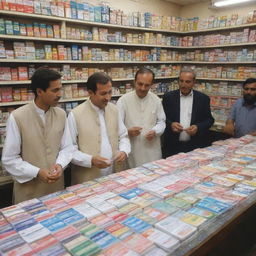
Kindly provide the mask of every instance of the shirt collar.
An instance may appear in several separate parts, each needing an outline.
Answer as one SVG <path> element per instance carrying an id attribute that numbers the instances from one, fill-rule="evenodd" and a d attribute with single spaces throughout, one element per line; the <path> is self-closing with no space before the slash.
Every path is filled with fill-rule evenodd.
<path id="1" fill-rule="evenodd" d="M 94 105 L 90 99 L 89 100 L 89 101 L 92 107 L 96 112 L 100 113 L 104 113 L 105 110 L 104 109 L 100 109 L 98 106 Z"/>
<path id="2" fill-rule="evenodd" d="M 136 99 L 141 102 L 145 101 L 149 96 L 150 92 L 150 90 L 145 97 L 141 98 L 137 95 L 136 91 L 134 89 L 134 94 L 136 95 Z"/>
<path id="3" fill-rule="evenodd" d="M 193 95 L 193 90 L 191 90 L 191 92 L 187 95 L 183 95 L 180 90 L 180 97 L 185 97 L 185 98 L 194 96 Z"/>
<path id="4" fill-rule="evenodd" d="M 35 101 L 33 101 L 33 103 L 37 113 L 40 115 L 44 115 L 45 113 L 45 111 L 40 108 L 36 105 Z"/>

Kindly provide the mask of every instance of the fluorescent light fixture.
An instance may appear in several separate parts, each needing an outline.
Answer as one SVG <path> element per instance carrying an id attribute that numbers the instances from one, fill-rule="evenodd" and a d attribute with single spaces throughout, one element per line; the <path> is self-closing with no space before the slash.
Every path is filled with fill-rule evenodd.
<path id="1" fill-rule="evenodd" d="M 246 2 L 255 1 L 253 0 L 223 0 L 221 1 L 216 1 L 212 4 L 216 7 L 221 7 L 230 5 L 234 4 L 238 4 Z"/>

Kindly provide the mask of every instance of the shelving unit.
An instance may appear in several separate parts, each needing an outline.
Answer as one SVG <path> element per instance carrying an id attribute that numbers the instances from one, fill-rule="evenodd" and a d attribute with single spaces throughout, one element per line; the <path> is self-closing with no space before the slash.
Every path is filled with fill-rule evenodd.
<path id="1" fill-rule="evenodd" d="M 215 48 L 236 47 L 253 46 L 256 44 L 251 42 L 247 43 L 225 44 L 216 45 L 198 46 L 175 46 L 167 45 L 159 44 L 161 45 L 155 44 L 147 44 L 137 43 L 139 44 L 132 43 L 128 43 L 122 42 L 124 43 L 113 42 L 103 41 L 81 40 L 75 40 L 56 38 L 45 38 L 24 36 L 10 35 L 0 35 L 0 39 L 3 40 L 13 40 L 40 41 L 44 42 L 44 41 L 48 42 L 69 43 L 83 44 L 94 45 L 112 45 L 116 46 L 135 47 L 143 47 L 154 48 L 158 47 L 170 49 L 200 49 Z"/>
<path id="2" fill-rule="evenodd" d="M 107 27 L 112 28 L 118 28 L 132 30 L 139 30 L 144 31 L 159 32 L 168 33 L 183 34 L 185 35 L 190 34 L 201 33 L 218 31 L 229 30 L 235 30 L 243 28 L 247 28 L 254 27 L 256 24 L 254 23 L 250 23 L 238 25 L 239 26 L 222 27 L 207 29 L 205 29 L 186 31 L 166 30 L 154 28 L 139 27 L 131 26 L 125 26 L 106 23 L 100 22 L 93 22 L 68 18 L 53 16 L 41 15 L 30 13 L 25 13 L 21 12 L 11 11 L 0 10 L 0 15 L 5 15 L 17 17 L 22 17 L 26 19 L 39 20 L 53 21 L 70 23 L 77 24 L 81 24 L 91 26 Z"/>
<path id="3" fill-rule="evenodd" d="M 243 79 L 237 79 L 217 78 L 213 78 L 197 77 L 196 80 L 201 80 L 218 81 L 237 82 L 241 82 L 245 80 Z M 0 85 L 19 85 L 30 84 L 30 80 L 24 80 L 26 81 L 19 80 L 17 81 L 0 81 Z M 62 80 L 62 84 L 79 83 L 86 83 L 86 80 Z M 169 76 L 167 77 L 155 77 L 155 80 L 174 79 L 176 79 L 179 77 L 177 76 Z M 116 82 L 119 81 L 131 81 L 135 79 L 133 78 L 113 78 L 112 80 Z"/>
<path id="4" fill-rule="evenodd" d="M 111 46 L 118 48 L 141 50 L 142 49 L 164 49 L 170 51 L 174 50 L 178 53 L 188 52 L 192 50 L 209 50 L 217 48 L 234 49 L 246 48 L 255 50 L 256 42 L 247 42 L 227 44 L 222 44 L 199 46 L 187 46 L 173 45 L 167 45 L 163 43 L 157 44 L 133 43 L 109 41 L 67 39 L 67 26 L 82 26 L 86 28 L 91 29 L 95 27 L 100 28 L 106 28 L 115 31 L 125 31 L 128 33 L 148 33 L 161 34 L 165 36 L 172 36 L 179 37 L 205 35 L 217 33 L 226 33 L 230 31 L 241 31 L 246 28 L 251 29 L 256 29 L 256 23 L 244 24 L 236 26 L 187 31 L 166 30 L 164 29 L 140 27 L 127 26 L 96 22 L 53 16 L 30 14 L 20 12 L 0 10 L 0 15 L 5 19 L 12 19 L 17 18 L 31 23 L 35 21 L 60 25 L 60 38 L 34 37 L 30 36 L 10 35 L 0 34 L 0 40 L 10 43 L 15 41 L 22 42 L 33 42 L 43 44 L 55 45 L 59 43 L 69 46 L 73 44 L 84 46 L 100 47 L 102 49 L 107 49 Z M 107 60 L 103 61 L 85 60 L 59 60 L 37 59 L 1 59 L 1 66 L 11 65 L 14 66 L 21 64 L 27 65 L 32 64 L 38 66 L 42 64 L 47 64 L 50 66 L 59 67 L 63 64 L 69 64 L 76 67 L 76 65 L 80 67 L 83 65 L 102 68 L 106 69 L 113 66 L 124 67 L 129 67 L 129 65 L 152 65 L 159 68 L 162 64 L 169 65 L 175 65 L 179 66 L 186 65 L 192 65 L 196 67 L 206 66 L 215 67 L 216 65 L 225 67 L 234 66 L 254 66 L 256 62 L 255 56 L 253 61 L 195 61 L 177 60 L 177 57 L 172 60 L 161 60 L 129 61 Z M 213 81 L 220 82 L 242 82 L 245 78 L 234 78 L 230 79 L 225 77 L 197 77 L 197 81 L 204 81 L 209 82 Z M 23 81 L 0 81 L 0 86 L 16 86 L 27 85 L 31 82 L 28 80 Z M 12 102 L 1 102 L 0 107 L 18 106 L 25 104 L 30 101 L 16 101 Z M 167 82 L 178 78 L 178 74 L 168 76 L 157 76 L 156 80 Z M 82 84 L 86 82 L 85 80 L 74 79 L 72 80 L 65 80 L 61 82 L 64 84 Z M 113 81 L 122 83 L 132 81 L 133 77 L 123 77 L 119 78 L 114 78 Z M 63 103 L 74 102 L 86 100 L 87 97 L 80 98 L 64 99 L 59 102 Z M 237 97 L 226 95 L 220 95 L 210 94 L 210 96 L 218 96 L 235 99 Z M 212 106 L 215 108 L 226 108 L 221 106 Z M 114 99 L 120 95 L 113 95 Z M 3 123 L 0 127 L 4 127 Z"/>
<path id="5" fill-rule="evenodd" d="M 96 65 L 105 64 L 193 64 L 198 65 L 202 64 L 213 65 L 251 65 L 256 64 L 256 61 L 244 62 L 216 62 L 196 61 L 99 61 L 85 61 L 65 60 L 38 60 L 18 59 L 2 59 L 1 62 L 4 63 L 39 63 L 60 64 L 98 64 Z"/>

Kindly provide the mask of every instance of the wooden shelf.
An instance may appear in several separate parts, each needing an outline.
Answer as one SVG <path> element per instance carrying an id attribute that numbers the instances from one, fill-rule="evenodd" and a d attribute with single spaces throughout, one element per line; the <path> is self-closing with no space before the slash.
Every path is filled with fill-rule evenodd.
<path id="1" fill-rule="evenodd" d="M 0 107 L 13 106 L 24 105 L 32 101 L 14 101 L 12 102 L 2 102 L 0 103 Z M 60 100 L 59 103 L 72 102 L 80 101 L 84 101 L 88 99 L 90 97 L 81 97 L 79 98 L 63 99 Z M 120 97 L 124 94 L 118 94 L 116 95 L 112 95 L 112 97 Z M 158 93 L 160 94 L 156 94 L 162 96 L 164 94 L 162 93 Z M 5 124 L 2 124 L 2 126 L 5 126 Z M 0 125 L 1 127 L 1 123 Z"/>
<path id="2" fill-rule="evenodd" d="M 242 82 L 246 79 L 245 78 L 243 79 L 239 79 L 225 78 L 212 78 L 200 77 L 196 77 L 196 80 L 205 80 L 216 81 L 220 81 L 235 82 Z"/>
<path id="3" fill-rule="evenodd" d="M 242 79 L 222 78 L 211 78 L 201 77 L 197 77 L 196 80 L 201 80 L 218 81 L 237 82 L 243 82 L 245 79 L 246 78 Z M 31 82 L 30 80 L 26 80 L 24 81 L 0 81 L 0 85 L 21 85 L 30 84 Z M 86 80 L 62 80 L 62 84 L 83 83 L 86 83 Z M 122 81 L 131 81 L 135 79 L 133 78 L 114 78 L 111 80 L 115 82 Z M 159 77 L 155 77 L 155 80 L 168 79 L 176 79 L 178 78 L 178 74 L 177 76 Z"/>
<path id="4" fill-rule="evenodd" d="M 179 62 L 176 63 L 179 63 L 184 64 L 188 63 L 193 64 L 198 64 L 213 65 L 217 65 L 215 64 L 222 65 L 245 65 L 256 64 L 256 61 L 244 62 L 237 62 L 239 61 L 233 62 L 214 62 L 198 61 L 183 61 Z"/>
<path id="5" fill-rule="evenodd" d="M 189 62 L 177 61 L 96 61 L 68 60 L 40 60 L 18 59 L 0 59 L 1 62 L 4 63 L 45 63 L 68 64 L 66 63 L 75 64 L 98 64 L 96 65 L 105 64 L 172 64 L 185 63 L 189 63 Z M 191 62 L 191 63 L 195 63 L 193 62 Z"/>
<path id="6" fill-rule="evenodd" d="M 256 23 L 245 23 L 247 24 L 243 24 L 235 26 L 223 27 L 207 29 L 193 30 L 184 32 L 180 32 L 181 34 L 204 33 L 216 31 L 232 30 L 236 30 L 241 28 L 254 27 L 256 26 Z"/>
<path id="7" fill-rule="evenodd" d="M 222 106 L 214 105 L 211 104 L 211 108 L 216 109 L 216 108 L 219 109 L 228 109 L 228 111 L 231 107 Z"/>
<path id="8" fill-rule="evenodd" d="M 59 103 L 69 102 L 84 101 L 89 99 L 89 97 L 80 97 L 82 98 L 78 98 L 64 99 L 60 100 Z"/>
<path id="9" fill-rule="evenodd" d="M 214 65 L 249 65 L 256 64 L 256 61 L 244 62 L 216 62 L 196 61 L 89 61 L 69 60 L 43 60 L 15 59 L 1 59 L 2 64 L 3 63 L 56 63 L 63 64 L 67 63 L 74 64 L 99 64 L 97 65 L 104 64 L 195 64 Z"/>
<path id="10" fill-rule="evenodd" d="M 216 131 L 220 132 L 223 128 L 225 125 L 225 123 L 223 122 L 215 121 L 213 125 L 210 129 L 210 130 L 215 131 Z"/>
<path id="11" fill-rule="evenodd" d="M 0 103 L 0 107 L 7 106 L 13 106 L 24 105 L 32 101 L 14 101 L 12 102 L 2 102 Z M 68 102 L 83 101 L 88 99 L 88 97 L 87 97 L 82 97 L 80 98 L 63 99 L 58 102 L 60 103 Z"/>
<path id="12" fill-rule="evenodd" d="M 208 96 L 215 97 L 228 98 L 232 98 L 237 99 L 242 97 L 242 95 L 238 96 L 223 95 L 217 94 L 212 94 L 202 91 L 204 93 L 208 95 Z"/>
<path id="13" fill-rule="evenodd" d="M 7 35 L 0 35 L 0 39 L 15 40 L 36 41 L 54 42 L 67 43 L 86 44 L 86 45 L 90 44 L 95 45 L 112 45 L 130 47 L 140 47 L 155 48 L 159 48 L 180 49 L 197 49 L 218 48 L 235 47 L 246 46 L 255 46 L 255 42 L 250 42 L 231 44 L 214 45 L 202 46 L 180 46 L 164 45 L 150 44 L 132 43 L 118 42 L 98 41 L 80 40 L 76 40 L 57 38 L 49 38 L 31 37 L 27 36 Z"/>
<path id="14" fill-rule="evenodd" d="M 27 19 L 37 19 L 51 21 L 64 22 L 74 24 L 79 24 L 91 26 L 105 27 L 112 28 L 119 28 L 129 30 L 133 30 L 144 31 L 170 33 L 178 34 L 182 32 L 180 32 L 173 30 L 169 30 L 154 28 L 139 27 L 118 25 L 106 23 L 98 22 L 94 22 L 83 20 L 74 19 L 62 17 L 52 16 L 43 15 L 27 13 L 18 12 L 14 11 L 10 11 L 0 10 L 0 14 L 5 15 L 17 17 L 23 17 Z"/>
<path id="15" fill-rule="evenodd" d="M 4 107 L 10 106 L 23 105 L 28 103 L 31 101 L 14 101 L 12 102 L 2 102 L 0 103 L 0 107 L 6 106 Z"/>
<path id="16" fill-rule="evenodd" d="M 214 124 L 214 125 L 219 126 L 225 126 L 225 123 L 224 122 L 220 122 L 216 121 Z"/>
<path id="17" fill-rule="evenodd" d="M 73 19 L 69 18 L 53 16 L 41 15 L 37 14 L 25 13 L 21 12 L 11 11 L 0 10 L 0 14 L 5 15 L 7 15 L 9 19 L 11 17 L 9 16 L 19 17 L 23 17 L 27 19 L 37 19 L 49 21 L 56 21 L 61 23 L 62 22 L 92 26 L 106 27 L 113 28 L 118 28 L 130 30 L 147 31 L 155 32 L 160 33 L 158 32 L 177 34 L 185 35 L 193 33 L 204 33 L 216 31 L 231 30 L 249 27 L 255 27 L 256 23 L 251 23 L 239 25 L 238 26 L 222 27 L 217 28 L 205 29 L 186 31 L 182 31 L 170 30 L 154 28 L 139 27 L 129 26 L 117 25 L 106 23 L 98 22 L 94 22 L 82 20 Z"/>
<path id="18" fill-rule="evenodd" d="M 24 85 L 29 84 L 32 82 L 29 80 L 25 80 L 23 81 L 0 81 L 0 85 Z M 86 80 L 62 80 L 62 84 L 66 84 L 81 83 L 85 83 L 88 81 Z M 114 78 L 111 80 L 115 82 L 120 81 L 131 81 L 135 79 L 133 78 Z M 169 76 L 167 77 L 155 77 L 155 80 L 166 79 L 174 79 L 179 77 L 177 76 Z"/>
<path id="19" fill-rule="evenodd" d="M 216 45 L 200 46 L 187 46 L 181 47 L 184 49 L 197 49 L 214 48 L 221 48 L 232 47 L 249 46 L 255 46 L 256 44 L 255 42 L 247 42 L 245 43 L 228 44 Z M 178 46 L 177 48 L 179 48 Z"/>
<path id="20" fill-rule="evenodd" d="M 157 48 L 163 48 L 178 49 L 182 49 L 187 48 L 185 47 L 180 46 L 160 45 L 154 44 L 128 43 L 122 42 L 124 43 L 117 42 L 99 41 L 79 40 L 64 39 L 58 38 L 46 38 L 30 37 L 26 36 L 8 35 L 0 35 L 0 39 L 18 40 L 33 41 L 39 41 L 54 42 L 69 43 L 84 44 L 88 45 L 89 44 L 96 45 L 94 44 L 101 45 L 114 45 L 119 46 L 134 47 L 138 47 Z M 187 47 L 189 50 L 190 48 Z"/>

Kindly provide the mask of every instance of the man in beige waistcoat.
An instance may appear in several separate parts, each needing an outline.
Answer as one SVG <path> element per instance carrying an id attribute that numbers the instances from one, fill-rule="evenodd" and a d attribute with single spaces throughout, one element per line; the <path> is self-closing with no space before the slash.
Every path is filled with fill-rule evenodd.
<path id="1" fill-rule="evenodd" d="M 63 169 L 71 161 L 73 148 L 66 122 L 66 113 L 61 109 L 56 106 L 61 96 L 61 75 L 57 72 L 43 67 L 36 70 L 31 79 L 31 87 L 35 95 L 35 100 L 32 102 L 15 110 L 11 113 L 7 123 L 7 133 L 2 156 L 2 161 L 3 167 L 14 177 L 14 188 L 13 195 L 14 203 L 18 203 L 25 200 L 43 196 L 50 193 L 55 192 L 64 188 Z"/>
<path id="2" fill-rule="evenodd" d="M 131 152 L 128 159 L 129 168 L 133 168 L 141 165 L 145 163 L 160 159 L 162 158 L 161 150 L 160 137 L 164 131 L 165 127 L 165 115 L 159 97 L 149 91 L 154 81 L 154 74 L 149 68 L 140 68 L 135 75 L 135 90 L 124 95 L 118 100 L 117 105 L 125 125 L 127 128 L 131 143 Z"/>
<path id="3" fill-rule="evenodd" d="M 130 151 L 130 144 L 127 131 L 119 115 L 118 110 L 115 105 L 109 102 L 111 100 L 112 92 L 112 82 L 110 77 L 106 74 L 98 71 L 89 77 L 87 83 L 87 88 L 90 98 L 72 110 L 68 117 L 69 128 L 73 144 L 76 149 L 74 152 L 72 162 L 71 183 L 74 184 L 81 183 L 98 177 L 107 175 L 117 170 L 116 167 L 124 162 Z"/>

